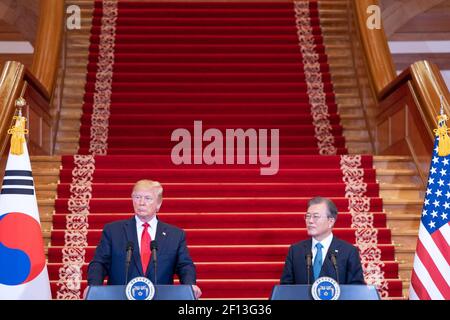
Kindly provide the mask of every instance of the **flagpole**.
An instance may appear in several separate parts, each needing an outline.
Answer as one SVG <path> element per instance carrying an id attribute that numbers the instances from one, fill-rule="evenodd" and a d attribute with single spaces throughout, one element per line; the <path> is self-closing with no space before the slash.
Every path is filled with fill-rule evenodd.
<path id="1" fill-rule="evenodd" d="M 32 170 L 25 137 L 28 132 L 26 128 L 26 119 L 22 113 L 22 108 L 28 104 L 23 97 L 25 90 L 23 87 L 22 94 L 15 102 L 17 112 L 13 119 L 13 126 L 7 131 L 11 136 L 9 152 L 0 193 L 0 229 L 2 249 L 2 257 L 1 261 L 2 277 L 0 277 L 0 299 L 19 300 L 51 299 L 51 291 L 45 255 L 45 246 L 43 238 Z"/>
<path id="2" fill-rule="evenodd" d="M 446 171 L 450 171 L 450 138 L 448 134 L 450 130 L 446 127 L 448 118 L 444 111 L 444 100 L 442 94 L 441 97 L 440 115 L 437 117 L 438 125 L 434 132 L 436 137 L 431 159 L 429 176 L 421 217 L 409 291 L 409 298 L 412 300 L 426 300 L 430 299 L 443 300 L 450 300 L 450 292 L 448 284 L 448 277 L 450 273 L 450 268 L 447 262 L 449 259 L 448 240 L 450 236 L 450 229 L 449 220 L 450 212 L 446 211 L 450 208 L 450 174 Z"/>

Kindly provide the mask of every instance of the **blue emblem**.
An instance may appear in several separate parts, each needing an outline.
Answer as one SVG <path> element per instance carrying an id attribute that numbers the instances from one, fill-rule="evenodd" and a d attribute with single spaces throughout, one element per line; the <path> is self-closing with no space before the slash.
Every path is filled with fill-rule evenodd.
<path id="1" fill-rule="evenodd" d="M 126 295 L 129 300 L 152 300 L 155 293 L 155 289 L 153 284 L 148 278 L 142 277 L 136 277 L 130 281 L 126 287 Z"/>
<path id="2" fill-rule="evenodd" d="M 338 300 L 340 295 L 340 287 L 338 283 L 332 278 L 328 277 L 321 277 L 316 280 L 313 284 L 311 290 L 312 295 L 314 300 Z"/>

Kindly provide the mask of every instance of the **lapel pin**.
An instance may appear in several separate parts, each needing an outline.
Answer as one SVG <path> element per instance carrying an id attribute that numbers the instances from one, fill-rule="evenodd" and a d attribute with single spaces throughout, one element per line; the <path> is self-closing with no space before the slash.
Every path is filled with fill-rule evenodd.
<path id="1" fill-rule="evenodd" d="M 161 235 L 166 236 L 166 233 L 164 232 L 161 233 L 163 234 Z"/>

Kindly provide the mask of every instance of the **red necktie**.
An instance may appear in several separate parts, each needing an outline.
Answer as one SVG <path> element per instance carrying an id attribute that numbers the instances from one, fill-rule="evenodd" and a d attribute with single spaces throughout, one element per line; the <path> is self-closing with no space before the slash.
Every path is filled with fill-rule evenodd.
<path id="1" fill-rule="evenodd" d="M 142 268 L 144 275 L 147 273 L 147 268 L 149 264 L 151 253 L 150 247 L 151 237 L 148 230 L 149 224 L 145 222 L 142 226 L 144 227 L 141 238 L 141 248 L 140 252 L 141 256 Z"/>

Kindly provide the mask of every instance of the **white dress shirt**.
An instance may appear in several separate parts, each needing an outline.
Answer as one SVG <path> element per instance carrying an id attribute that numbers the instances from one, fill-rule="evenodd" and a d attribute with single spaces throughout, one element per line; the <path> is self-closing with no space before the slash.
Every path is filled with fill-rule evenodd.
<path id="1" fill-rule="evenodd" d="M 157 225 L 158 221 L 155 214 L 155 216 L 148 222 L 149 224 L 148 231 L 149 231 L 151 238 L 151 240 L 155 240 L 156 234 Z M 137 238 L 138 238 L 139 250 L 141 249 L 141 243 L 142 233 L 144 229 L 143 225 L 144 223 L 139 219 L 137 215 L 135 215 L 136 222 Z"/>
<path id="2" fill-rule="evenodd" d="M 321 249 L 322 251 L 322 266 L 329 248 L 333 239 L 333 234 L 331 233 L 330 235 L 321 241 L 320 242 L 322 244 L 323 248 Z M 313 256 L 313 263 L 316 256 L 317 252 L 316 244 L 319 243 L 316 239 L 312 238 L 312 248 L 311 248 Z"/>

